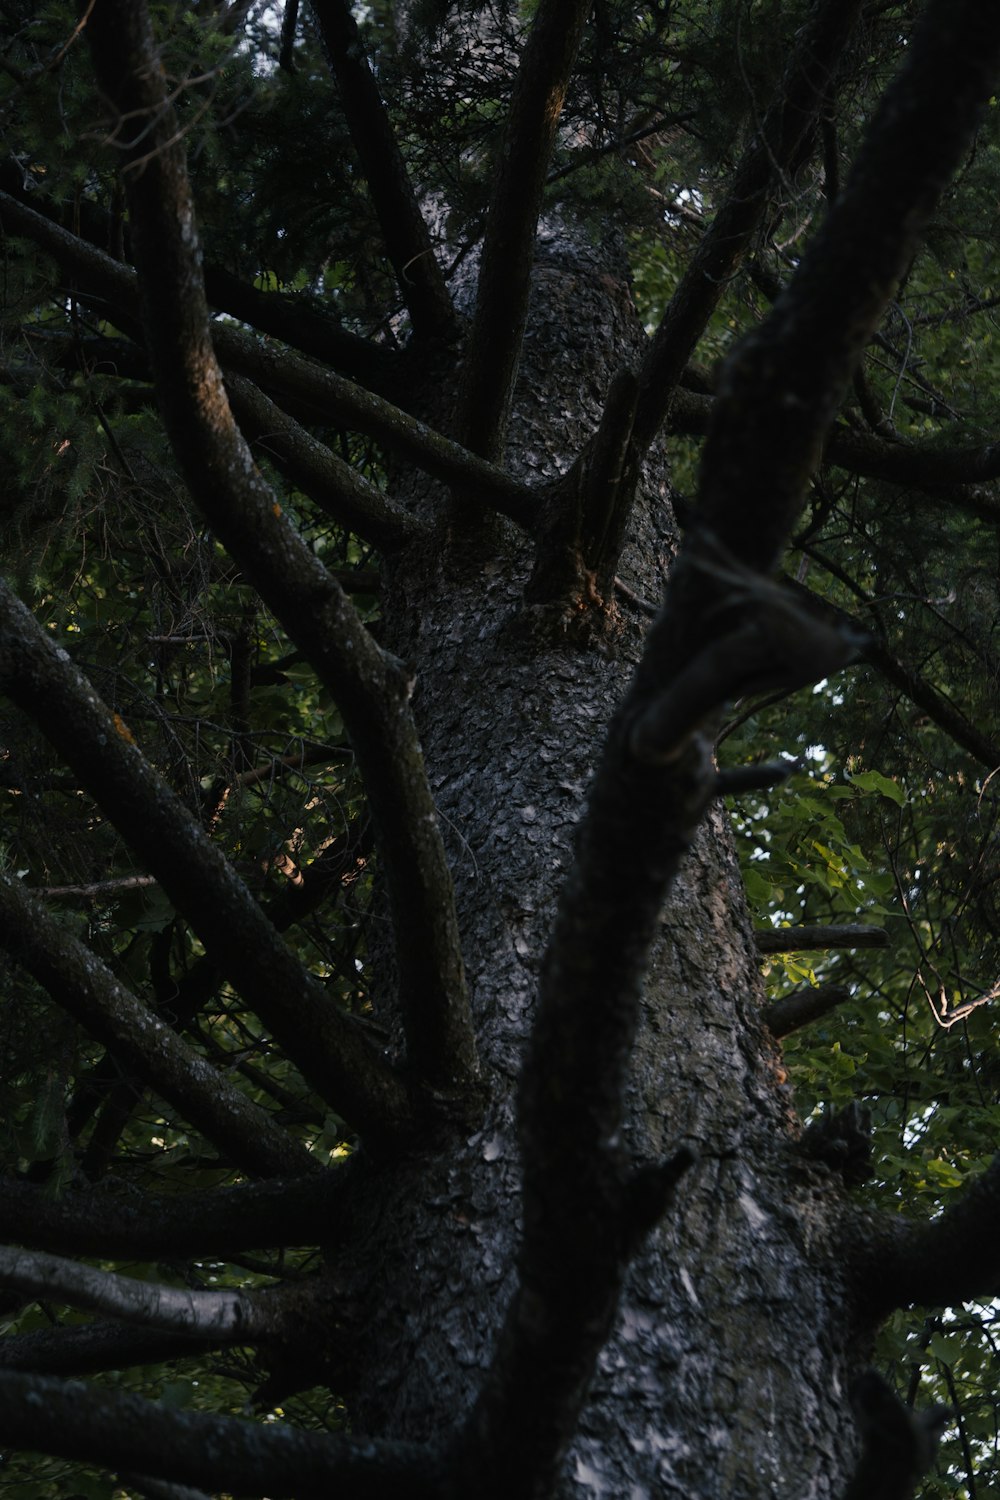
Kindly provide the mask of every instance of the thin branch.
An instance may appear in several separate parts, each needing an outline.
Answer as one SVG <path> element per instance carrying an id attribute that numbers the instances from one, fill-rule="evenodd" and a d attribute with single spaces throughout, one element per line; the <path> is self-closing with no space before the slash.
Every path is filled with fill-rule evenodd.
<path id="1" fill-rule="evenodd" d="M 782 186 L 810 139 L 862 7 L 862 0 L 819 0 L 799 34 L 777 96 L 762 120 L 759 130 L 738 165 L 726 197 L 691 258 L 661 320 L 640 370 L 640 394 L 634 429 L 635 443 L 640 454 L 649 446 L 666 415 L 673 391 L 713 312 L 758 231 L 777 187 Z"/>
<path id="2" fill-rule="evenodd" d="M 869 635 L 859 650 L 859 658 L 867 662 L 887 681 L 897 688 L 918 707 L 959 746 L 991 771 L 1000 765 L 1000 741 L 993 741 L 968 719 L 952 701 Z M 832 617 L 840 620 L 846 627 L 860 632 L 862 627 L 850 614 L 814 594 L 803 585 L 786 579 L 784 586 L 805 599 L 817 603 Z"/>
<path id="3" fill-rule="evenodd" d="M 982 6 L 979 0 L 931 0 L 905 51 L 902 68 L 880 103 L 845 187 L 764 324 L 741 342 L 724 366 L 710 435 L 703 454 L 700 514 L 742 561 L 766 571 L 772 568 L 800 509 L 805 487 L 852 375 L 907 267 L 940 196 L 964 154 L 995 82 L 1000 52 L 1000 9 Z"/>
<path id="4" fill-rule="evenodd" d="M 421 337 L 453 338 L 457 332 L 457 322 L 443 274 L 436 259 L 429 231 L 419 208 L 393 128 L 367 57 L 349 0 L 312 0 L 312 7 L 338 87 L 351 138 L 359 158 L 403 299 L 409 310 L 415 333 Z"/>
<path id="5" fill-rule="evenodd" d="M 307 296 L 262 291 L 215 264 L 205 266 L 206 294 L 211 306 L 252 326 L 255 330 L 278 339 L 306 355 L 329 365 L 372 390 L 387 393 L 402 381 L 402 356 L 342 327 L 322 305 Z"/>
<path id="6" fill-rule="evenodd" d="M 0 583 L 0 685 L 10 698 L 30 714 L 80 778 L 203 941 L 209 954 L 270 1028 L 311 1085 L 355 1127 L 377 1139 L 412 1129 L 408 1091 L 357 1023 L 332 1003 L 324 988 L 283 943 L 248 890 L 184 804 L 159 777 L 85 679 L 4 583 Z"/>
<path id="7" fill-rule="evenodd" d="M 757 930 L 754 934 L 755 945 L 760 953 L 771 953 L 868 948 L 886 948 L 890 942 L 886 929 L 860 924 L 807 925 Z"/>
<path id="8" fill-rule="evenodd" d="M 540 0 L 522 51 L 489 210 L 478 281 L 476 309 L 463 372 L 463 401 L 459 429 L 465 445 L 473 452 L 495 459 L 501 454 L 527 312 L 536 228 L 548 167 L 566 91 L 592 0 Z"/>
<path id="9" fill-rule="evenodd" d="M 194 1049 L 171 1031 L 153 1011 L 125 989 L 89 947 L 73 937 L 17 879 L 0 873 L 0 944 L 48 990 L 53 1000 L 195 1126 L 233 1162 L 258 1175 L 271 1176 L 303 1172 L 319 1165 L 306 1149 Z"/>
<path id="10" fill-rule="evenodd" d="M 629 146 L 655 135 L 661 135 L 674 129 L 697 117 L 695 111 L 688 111 L 674 115 L 664 115 L 637 129 L 599 146 L 589 147 L 574 151 L 572 158 L 565 166 L 548 173 L 545 186 L 549 187 L 610 154 L 623 152 Z"/>
<path id="11" fill-rule="evenodd" d="M 30 888 L 35 896 L 45 898 L 71 898 L 79 900 L 98 900 L 104 897 L 113 896 L 123 891 L 148 888 L 157 884 L 155 876 L 143 875 L 134 875 L 115 878 L 86 884 L 36 887 Z"/>
<path id="12" fill-rule="evenodd" d="M 413 686 L 404 669 L 377 646 L 343 591 L 284 517 L 276 514 L 275 497 L 258 472 L 231 413 L 212 346 L 185 157 L 166 92 L 146 6 L 121 0 L 100 0 L 88 31 L 100 84 L 123 120 L 139 118 L 151 122 L 141 142 L 128 148 L 126 172 L 134 242 L 144 293 L 144 324 L 164 420 L 176 457 L 193 495 L 226 548 L 246 572 L 333 695 L 348 727 L 370 798 L 384 862 L 398 958 L 399 994 L 410 1064 L 416 1077 L 459 1100 L 477 1074 L 477 1062 L 450 875 L 408 699 Z"/>
<path id="13" fill-rule="evenodd" d="M 328 424 L 338 424 L 371 437 L 433 476 L 460 488 L 470 504 L 481 504 L 508 516 L 527 531 L 538 517 L 538 495 L 496 467 L 365 388 L 308 359 L 260 342 L 252 334 L 228 324 L 212 323 L 211 334 L 216 353 L 226 368 L 246 375 L 274 394 L 305 404 Z M 7 194 L 0 191 L 0 222 L 5 233 L 26 237 L 46 251 L 66 269 L 85 280 L 90 296 L 106 300 L 105 314 L 119 326 L 132 330 L 139 313 L 139 286 L 137 273 Z"/>
<path id="14" fill-rule="evenodd" d="M 245 377 L 229 373 L 225 383 L 232 410 L 247 440 L 258 443 L 280 470 L 340 525 L 384 552 L 390 552 L 425 533 L 427 528 L 404 512 L 391 506 L 378 488 L 365 479 L 282 410 Z"/>
<path id="15" fill-rule="evenodd" d="M 27 1448 L 120 1471 L 124 1469 L 228 1493 L 285 1500 L 328 1500 L 331 1494 L 346 1494 L 357 1500 L 439 1500 L 443 1491 L 443 1465 L 433 1450 L 410 1444 L 374 1443 L 368 1438 L 335 1437 L 299 1431 L 276 1423 L 252 1423 L 236 1418 L 170 1410 L 134 1395 L 107 1392 L 82 1383 L 0 1371 L 0 1440 L 6 1447 Z"/>

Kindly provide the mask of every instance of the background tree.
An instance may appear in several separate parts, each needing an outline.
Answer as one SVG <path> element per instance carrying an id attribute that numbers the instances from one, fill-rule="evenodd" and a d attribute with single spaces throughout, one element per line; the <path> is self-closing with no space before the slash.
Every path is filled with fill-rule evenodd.
<path id="1" fill-rule="evenodd" d="M 0 879 L 5 1099 L 0 1424 L 9 1486 L 22 1495 L 541 1495 L 834 1496 L 988 1493 L 997 1481 L 991 1302 L 997 1281 L 996 1065 L 988 1025 L 996 984 L 996 519 L 991 326 L 1000 14 L 972 0 L 911 4 L 379 5 L 248 5 L 15 4 L 1 6 L 4 47 L 4 526 L 10 582 L 0 593 L 6 867 Z"/>

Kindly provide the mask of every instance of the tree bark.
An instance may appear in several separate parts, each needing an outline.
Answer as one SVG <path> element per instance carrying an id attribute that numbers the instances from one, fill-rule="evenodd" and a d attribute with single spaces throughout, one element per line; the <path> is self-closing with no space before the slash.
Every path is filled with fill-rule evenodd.
<path id="1" fill-rule="evenodd" d="M 628 1276 L 614 1331 L 602 1354 L 558 1494 L 834 1497 L 843 1487 L 854 1447 L 846 1390 L 858 1342 L 827 1233 L 845 1209 L 842 1183 L 796 1158 L 792 1112 L 774 1048 L 762 1024 L 759 962 L 724 809 L 716 803 L 695 839 L 663 916 L 645 988 L 624 1126 L 625 1150 L 635 1162 L 651 1162 L 689 1145 L 699 1157 Z M 383 606 L 388 643 L 416 675 L 413 705 L 456 883 L 458 911 L 481 1058 L 493 1096 L 485 1125 L 454 1149 L 383 1178 L 352 1224 L 352 1249 L 337 1273 L 357 1281 L 358 1264 L 381 1271 L 357 1287 L 366 1331 L 364 1366 L 351 1402 L 357 1429 L 412 1440 L 439 1440 L 471 1405 L 487 1371 L 514 1282 L 520 1215 L 515 1086 L 536 1001 L 539 969 L 600 742 L 641 651 L 646 620 L 625 606 L 603 640 L 555 639 L 545 612 L 525 612 L 520 595 L 532 558 L 512 526 L 491 567 L 465 567 L 441 538 L 393 558 Z M 613 246 L 594 247 L 564 228 L 544 229 L 505 461 L 518 477 L 552 481 L 565 473 L 593 430 L 614 371 L 637 361 L 643 339 Z M 645 599 L 660 595 L 678 542 L 662 449 L 653 448 L 620 571 Z M 608 869 L 609 888 L 629 879 L 629 869 Z M 478 1475 L 477 1494 L 492 1494 L 490 1475 Z"/>

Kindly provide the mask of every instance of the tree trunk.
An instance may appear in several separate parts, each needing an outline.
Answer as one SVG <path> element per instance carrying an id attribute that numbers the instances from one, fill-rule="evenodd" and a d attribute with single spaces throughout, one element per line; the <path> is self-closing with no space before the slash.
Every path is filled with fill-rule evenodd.
<path id="1" fill-rule="evenodd" d="M 724 806 L 713 805 L 671 894 L 645 985 L 644 1016 L 625 1113 L 628 1151 L 636 1162 L 656 1159 L 688 1143 L 699 1155 L 670 1212 L 629 1272 L 615 1331 L 601 1357 L 560 1493 L 618 1496 L 831 1496 L 842 1493 L 855 1442 L 846 1400 L 849 1358 L 860 1352 L 830 1236 L 844 1205 L 841 1184 L 797 1155 L 795 1118 L 775 1047 L 762 1025 L 759 965 Z M 512 527 L 485 567 L 443 537 L 396 560 L 384 605 L 387 643 L 416 674 L 413 702 L 456 883 L 462 937 L 491 1102 L 484 1126 L 458 1147 L 392 1170 L 360 1213 L 344 1278 L 363 1268 L 364 1370 L 351 1404 L 357 1429 L 423 1440 L 444 1436 L 477 1396 L 513 1286 L 519 1219 L 516 1085 L 558 889 L 572 858 L 574 832 L 606 725 L 639 658 L 646 621 L 628 602 L 603 641 L 555 640 L 551 622 L 521 602 L 532 556 Z M 565 471 L 593 429 L 612 373 L 634 362 L 643 337 L 613 252 L 561 232 L 543 237 L 506 462 L 515 474 L 553 480 Z M 658 600 L 678 540 L 662 453 L 653 450 L 619 572 L 635 594 Z M 609 887 L 630 877 L 628 870 L 608 869 Z"/>

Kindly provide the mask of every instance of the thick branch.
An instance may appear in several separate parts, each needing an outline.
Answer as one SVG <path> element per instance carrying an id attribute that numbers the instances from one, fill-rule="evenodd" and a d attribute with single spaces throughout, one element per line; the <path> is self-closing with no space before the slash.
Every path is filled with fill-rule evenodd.
<path id="1" fill-rule="evenodd" d="M 661 320 L 640 371 L 640 394 L 634 430 L 636 446 L 643 452 L 652 441 L 668 409 L 672 393 L 711 316 L 748 248 L 754 241 L 777 186 L 781 186 L 809 142 L 841 58 L 862 7 L 862 0 L 818 0 L 806 25 L 800 31 L 778 95 L 766 113 L 757 134 L 738 165 L 726 197 L 693 254 Z"/>
<path id="2" fill-rule="evenodd" d="M 380 650 L 339 586 L 277 508 L 232 417 L 211 342 L 186 165 L 145 6 L 121 0 L 98 0 L 87 28 L 101 85 L 123 119 L 149 122 L 128 152 L 127 180 L 134 242 L 144 297 L 144 324 L 161 407 L 174 452 L 194 497 L 231 555 L 240 563 L 337 701 L 365 778 L 384 862 L 398 956 L 400 1002 L 413 1072 L 436 1089 L 461 1094 L 476 1073 L 477 1064 L 450 876 L 408 700 L 412 685 L 400 665 Z"/>
<path id="3" fill-rule="evenodd" d="M 650 945 L 658 929 L 663 900 L 715 788 L 711 760 L 694 745 L 666 772 L 637 763 L 629 750 L 627 728 L 632 705 L 627 699 L 611 729 L 580 827 L 574 868 L 563 891 L 540 981 L 538 1009 L 522 1076 L 519 1119 L 524 1165 L 524 1232 L 519 1285 L 499 1339 L 496 1355 L 467 1431 L 467 1471 L 490 1477 L 478 1490 L 485 1500 L 521 1493 L 545 1493 L 575 1426 L 597 1355 L 608 1336 L 626 1263 L 642 1236 L 654 1220 L 641 1209 L 650 1173 L 634 1177 L 621 1139 L 623 1102 Z M 652 1175 L 667 1191 L 652 1194 L 660 1215 L 691 1154 L 685 1151 Z M 629 881 L 608 884 L 607 871 L 628 865 Z"/>
<path id="4" fill-rule="evenodd" d="M 921 1479 L 930 1467 L 948 1415 L 948 1408 L 937 1406 L 925 1412 L 914 1412 L 904 1406 L 880 1376 L 869 1370 L 854 1383 L 851 1397 L 863 1443 L 861 1458 L 843 1500 L 911 1500 Z"/>
<path id="5" fill-rule="evenodd" d="M 305 1172 L 319 1165 L 303 1146 L 140 1001 L 126 990 L 93 952 L 72 936 L 17 879 L 0 873 L 0 944 L 31 972 L 57 1003 L 217 1146 L 232 1162 L 257 1175 L 272 1176 Z"/>
<path id="6" fill-rule="evenodd" d="M 819 1019 L 851 998 L 850 993 L 845 987 L 833 985 L 819 985 L 796 991 L 768 1005 L 762 1012 L 764 1021 L 772 1035 L 779 1039 Z"/>
<path id="7" fill-rule="evenodd" d="M 963 157 L 1000 65 L 1000 9 L 974 0 L 931 0 L 906 50 L 902 68 L 883 99 L 843 191 L 765 323 L 741 343 L 725 365 L 702 466 L 701 511 L 707 523 L 742 561 L 766 571 L 773 567 L 798 513 L 806 484 L 821 455 L 822 444 L 854 370 L 906 268 L 939 197 Z"/>
<path id="8" fill-rule="evenodd" d="M 416 335 L 450 337 L 457 332 L 457 323 L 441 268 L 437 262 L 428 229 L 419 208 L 395 134 L 373 74 L 348 0 L 312 0 L 312 8 L 319 25 L 330 65 L 333 70 L 351 137 L 359 158 L 402 296 L 409 310 Z"/>
<path id="9" fill-rule="evenodd" d="M 312 358 L 329 365 L 374 391 L 387 392 L 393 389 L 401 378 L 401 356 L 341 327 L 321 306 L 303 296 L 262 291 L 218 266 L 207 264 L 205 268 L 206 294 L 211 305 Z"/>
<path id="10" fill-rule="evenodd" d="M 0 1339 L 0 1369 L 66 1377 L 81 1376 L 108 1370 L 121 1370 L 204 1354 L 219 1346 L 216 1339 L 201 1337 L 191 1338 L 175 1333 L 129 1326 L 115 1321 L 96 1321 L 80 1326 L 66 1326 L 20 1335 L 10 1335 Z"/>
<path id="11" fill-rule="evenodd" d="M 859 1217 L 848 1229 L 847 1255 L 861 1299 L 880 1320 L 893 1310 L 915 1304 L 928 1307 L 950 1306 L 970 1299 L 997 1296 L 1000 1284 L 1000 1154 L 983 1173 L 968 1184 L 933 1222 L 908 1222 L 897 1216 Z"/>
<path id="12" fill-rule="evenodd" d="M 0 1372 L 0 1440 L 5 1446 L 26 1448 L 119 1470 L 128 1469 L 228 1493 L 285 1500 L 328 1500 L 331 1494 L 346 1494 L 357 1500 L 441 1500 L 442 1468 L 434 1453 L 416 1445 L 376 1444 L 366 1438 L 328 1437 L 271 1424 L 255 1424 L 238 1419 L 169 1410 L 153 1402 L 125 1394 L 110 1395 L 82 1383 Z"/>
<path id="13" fill-rule="evenodd" d="M 227 1259 L 247 1250 L 329 1242 L 337 1237 L 337 1214 L 343 1202 L 347 1168 L 337 1167 L 282 1181 L 250 1183 L 164 1197 L 112 1186 L 72 1190 L 55 1199 L 46 1188 L 5 1176 L 0 1184 L 0 1240 L 58 1253 L 93 1257 L 126 1256 L 141 1260 L 188 1258 L 205 1254 Z"/>
<path id="14" fill-rule="evenodd" d="M 466 446 L 474 452 L 495 459 L 501 452 L 527 312 L 535 233 L 548 166 L 564 98 L 590 6 L 590 0 L 540 0 L 522 53 L 500 155 L 480 265 L 475 315 L 463 373 L 463 403 L 459 430 Z"/>
<path id="15" fill-rule="evenodd" d="M 10 1334 L 0 1340 L 0 1370 L 23 1370 L 38 1376 L 92 1376 L 101 1370 L 132 1370 L 138 1365 L 160 1365 L 171 1359 L 187 1359 L 212 1352 L 218 1346 L 214 1338 L 187 1338 L 182 1334 L 166 1334 L 160 1329 L 128 1328 L 124 1323 L 95 1321 L 91 1323 L 42 1330 L 33 1334 Z"/>
<path id="16" fill-rule="evenodd" d="M 856 431 L 840 424 L 829 433 L 823 447 L 823 460 L 860 476 L 878 478 L 934 497 L 991 523 L 1000 519 L 1000 499 L 975 485 L 975 480 L 984 476 L 987 465 L 991 465 L 996 445 L 971 445 L 967 447 L 947 447 L 903 441 L 888 441 L 871 434 Z M 693 436 L 704 436 L 712 425 L 715 397 L 678 387 L 668 417 L 669 430 Z"/>
<path id="17" fill-rule="evenodd" d="M 407 1090 L 357 1024 L 332 1004 L 324 988 L 281 941 L 248 890 L 182 802 L 158 776 L 84 678 L 6 586 L 0 583 L 0 685 L 10 698 L 24 708 L 62 754 L 203 941 L 208 952 L 269 1027 L 312 1086 L 356 1128 L 376 1139 L 412 1128 Z"/>
<path id="18" fill-rule="evenodd" d="M 768 953 L 855 948 L 883 948 L 888 946 L 889 936 L 885 929 L 859 924 L 824 925 L 814 924 L 755 931 L 754 937 L 758 952 Z"/>
<path id="19" fill-rule="evenodd" d="M 32 1300 L 50 1300 L 77 1308 L 100 1311 L 120 1321 L 176 1333 L 201 1335 L 217 1345 L 251 1342 L 274 1333 L 274 1313 L 266 1308 L 266 1298 L 233 1291 L 193 1291 L 140 1281 L 46 1253 L 0 1246 L 0 1284 Z"/>

